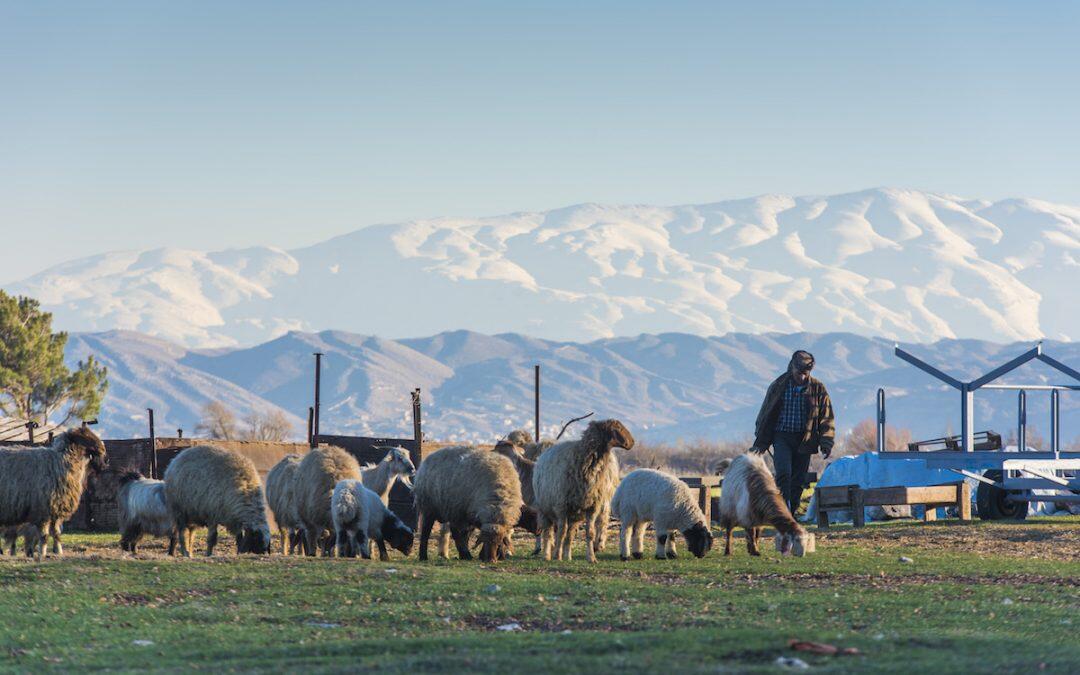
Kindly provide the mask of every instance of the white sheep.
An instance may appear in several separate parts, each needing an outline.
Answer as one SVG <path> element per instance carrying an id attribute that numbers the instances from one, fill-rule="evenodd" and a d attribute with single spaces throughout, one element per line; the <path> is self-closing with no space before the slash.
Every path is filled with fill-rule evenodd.
<path id="1" fill-rule="evenodd" d="M 622 561 L 628 560 L 632 554 L 636 560 L 642 557 L 643 535 L 647 523 L 652 523 L 656 537 L 656 559 L 676 558 L 675 535 L 680 531 L 686 540 L 688 549 L 696 557 L 701 558 L 711 549 L 713 538 L 708 524 L 689 487 L 675 476 L 652 469 L 637 469 L 626 476 L 618 486 L 611 503 L 612 512 L 620 522 L 620 553 Z"/>
<path id="2" fill-rule="evenodd" d="M 120 545 L 122 550 L 135 553 L 139 542 L 144 534 L 155 536 L 164 536 L 169 538 L 168 555 L 174 555 L 177 542 L 177 532 L 166 501 L 164 481 L 145 478 L 137 472 L 128 472 L 120 478 L 117 499 L 119 515 Z"/>
<path id="3" fill-rule="evenodd" d="M 731 555 L 732 531 L 737 525 L 743 527 L 746 532 L 747 549 L 751 556 L 760 556 L 758 541 L 765 525 L 770 525 L 776 530 L 775 541 L 776 549 L 783 555 L 790 553 L 800 557 L 807 553 L 816 552 L 815 536 L 807 531 L 791 516 L 772 475 L 760 454 L 752 453 L 737 457 L 731 463 L 724 476 L 720 501 L 720 523 L 725 532 L 725 555 Z"/>
<path id="4" fill-rule="evenodd" d="M 88 467 L 96 471 L 104 470 L 106 451 L 100 439 L 86 427 L 76 427 L 57 435 L 50 447 L 12 447 L 0 448 L 0 528 L 27 524 L 32 528 L 26 531 L 30 538 L 27 548 L 40 560 L 45 554 L 46 532 L 51 531 L 54 541 L 54 550 L 57 555 L 62 555 L 59 524 L 71 518 L 79 504 Z"/>
<path id="5" fill-rule="evenodd" d="M 543 453 L 537 461 L 534 469 L 533 482 L 537 509 L 541 519 L 544 559 L 551 560 L 553 542 L 557 559 L 571 560 L 571 545 L 574 532 L 580 523 L 585 522 L 586 557 L 589 562 L 594 562 L 600 528 L 607 525 L 598 521 L 610 507 L 610 500 L 617 486 L 617 461 L 611 451 L 616 447 L 631 449 L 635 443 L 633 437 L 621 422 L 613 420 L 591 421 L 580 440 L 557 443 Z M 554 543 L 552 540 L 552 526 L 556 528 Z"/>
<path id="6" fill-rule="evenodd" d="M 303 526 L 298 514 L 295 477 L 301 461 L 300 455 L 289 454 L 272 467 L 266 478 L 266 497 L 281 538 L 281 551 L 283 555 L 292 555 L 298 546 L 307 546 L 303 534 Z"/>
<path id="7" fill-rule="evenodd" d="M 374 541 L 379 548 L 380 560 L 388 561 L 389 557 L 385 546 L 388 539 L 392 547 L 408 556 L 413 545 L 413 532 L 383 502 L 379 495 L 356 479 L 347 479 L 339 482 L 335 487 L 331 502 L 331 510 L 339 557 L 354 557 L 359 553 L 364 559 L 371 559 L 370 542 Z"/>
<path id="8" fill-rule="evenodd" d="M 214 446 L 205 445 L 187 448 L 171 461 L 164 475 L 166 499 L 178 532 L 181 555 L 191 557 L 193 553 L 194 528 L 205 525 L 208 529 L 206 556 L 211 556 L 218 540 L 218 525 L 224 526 L 237 540 L 237 553 L 265 554 L 270 552 L 271 538 L 266 516 L 264 493 L 258 472 L 250 459 L 237 452 Z"/>
<path id="9" fill-rule="evenodd" d="M 401 447 L 389 447 L 386 454 L 380 462 L 372 464 L 368 464 L 361 467 L 361 477 L 363 485 L 378 494 L 384 505 L 388 504 L 390 492 L 395 482 L 399 480 L 408 487 L 412 487 L 411 479 L 416 470 L 407 450 Z"/>

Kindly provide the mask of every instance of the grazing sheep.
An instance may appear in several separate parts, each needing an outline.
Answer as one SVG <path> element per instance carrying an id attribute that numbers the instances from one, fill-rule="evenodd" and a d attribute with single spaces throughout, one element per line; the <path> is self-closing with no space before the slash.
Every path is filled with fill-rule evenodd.
<path id="1" fill-rule="evenodd" d="M 129 472 L 120 477 L 117 498 L 119 515 L 120 545 L 122 550 L 135 553 L 139 542 L 144 534 L 155 536 L 165 536 L 169 537 L 168 555 L 174 555 L 177 542 L 177 533 L 166 501 L 164 481 L 145 478 L 137 472 Z"/>
<path id="2" fill-rule="evenodd" d="M 371 559 L 370 542 L 375 541 L 378 546 L 381 561 L 389 561 L 385 543 L 388 539 L 392 547 L 409 556 L 413 543 L 413 531 L 405 525 L 396 514 L 389 510 L 377 493 L 363 485 L 362 481 L 347 479 L 339 482 L 335 487 L 331 503 L 331 509 L 339 557 L 354 557 L 359 553 L 365 559 Z"/>
<path id="3" fill-rule="evenodd" d="M 752 453 L 735 458 L 726 471 L 720 497 L 720 522 L 725 531 L 725 555 L 731 555 L 732 531 L 737 525 L 743 527 L 746 532 L 747 549 L 751 556 L 760 556 L 758 541 L 764 525 L 771 525 L 776 529 L 775 547 L 782 555 L 790 553 L 800 557 L 807 553 L 815 552 L 816 547 L 814 535 L 806 531 L 792 516 L 782 497 L 773 477 L 761 455 Z"/>
<path id="4" fill-rule="evenodd" d="M 656 559 L 676 558 L 675 532 L 682 532 L 691 553 L 700 559 L 711 549 L 713 538 L 705 517 L 688 486 L 676 477 L 653 469 L 638 469 L 628 474 L 619 485 L 612 499 L 611 508 L 620 522 L 620 552 L 622 561 L 628 560 L 631 554 L 629 531 L 632 539 L 633 557 L 639 560 L 642 556 L 642 541 L 646 524 L 652 521 L 656 539 Z"/>
<path id="5" fill-rule="evenodd" d="M 400 447 L 391 447 L 380 462 L 361 467 L 361 478 L 364 486 L 378 494 L 384 505 L 388 504 L 390 492 L 395 482 L 400 478 L 401 482 L 408 487 L 412 487 L 411 479 L 416 470 L 407 450 Z"/>
<path id="6" fill-rule="evenodd" d="M 331 514 L 331 501 L 334 489 L 338 482 L 347 479 L 361 480 L 361 469 L 355 458 L 344 449 L 328 446 L 313 449 L 301 460 L 296 475 L 296 500 L 297 512 L 306 537 L 306 555 L 315 556 L 318 541 L 323 540 L 322 555 L 327 558 L 333 553 L 334 538 L 322 536 L 325 531 L 333 532 L 333 522 Z"/>
<path id="7" fill-rule="evenodd" d="M 440 450 L 422 461 L 414 482 L 414 499 L 419 518 L 420 540 L 419 559 L 427 560 L 427 545 L 433 525 L 437 521 L 449 527 L 449 533 L 444 529 L 440 537 L 439 556 L 448 557 L 448 534 L 453 536 L 460 558 L 471 559 L 468 542 L 472 529 L 479 528 L 480 559 L 485 562 L 493 562 L 506 556 L 510 549 L 510 535 L 521 514 L 522 504 L 520 480 L 512 462 L 499 454 L 470 447 L 460 446 Z"/>
<path id="8" fill-rule="evenodd" d="M 301 459 L 300 455 L 290 453 L 272 467 L 266 478 L 266 498 L 281 537 L 281 552 L 284 556 L 293 554 L 298 546 L 306 546 L 302 524 L 299 518 L 296 497 L 296 485 L 295 478 Z"/>
<path id="9" fill-rule="evenodd" d="M 166 500 L 178 533 L 181 555 L 192 558 L 194 530 L 198 526 L 206 526 L 208 530 L 206 555 L 211 557 L 218 538 L 218 525 L 224 526 L 237 540 L 237 553 L 265 554 L 270 552 L 271 537 L 266 515 L 264 495 L 260 479 L 253 462 L 237 452 L 214 446 L 206 445 L 187 448 L 172 460 L 164 475 Z"/>
<path id="10" fill-rule="evenodd" d="M 555 538 L 555 555 L 557 559 L 570 560 L 573 534 L 579 524 L 585 521 L 586 537 L 586 559 L 594 563 L 598 527 L 607 525 L 598 521 L 601 515 L 610 508 L 610 501 L 617 485 L 618 464 L 611 451 L 614 447 L 633 448 L 634 438 L 621 422 L 611 419 L 591 422 L 580 440 L 557 443 L 541 455 L 535 466 L 533 478 L 536 506 L 541 518 L 544 560 L 550 560 L 552 556 L 552 527 L 556 527 Z"/>
<path id="11" fill-rule="evenodd" d="M 9 447 L 0 449 L 0 527 L 29 525 L 30 541 L 27 546 L 39 561 L 45 554 L 46 532 L 52 532 L 55 554 L 62 555 L 59 524 L 70 518 L 77 508 L 82 494 L 87 468 L 97 471 L 104 470 L 106 450 L 100 439 L 86 427 L 77 427 L 56 436 L 50 447 Z"/>

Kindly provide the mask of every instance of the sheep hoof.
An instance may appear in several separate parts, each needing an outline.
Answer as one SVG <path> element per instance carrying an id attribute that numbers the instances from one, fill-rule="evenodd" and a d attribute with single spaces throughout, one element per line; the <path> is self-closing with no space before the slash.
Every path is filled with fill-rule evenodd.
<path id="1" fill-rule="evenodd" d="M 655 555 L 655 558 L 659 560 L 664 560 L 668 557 L 666 555 L 662 554 L 659 554 Z"/>
<path id="2" fill-rule="evenodd" d="M 672 551 L 673 552 L 667 552 L 666 557 L 666 558 L 671 559 L 676 559 L 678 554 Z"/>
<path id="3" fill-rule="evenodd" d="M 632 555 L 635 560 L 639 560 L 643 558 L 643 553 L 641 552 L 633 552 Z"/>
<path id="4" fill-rule="evenodd" d="M 620 559 L 625 562 L 626 561 L 630 560 L 630 558 L 629 557 L 624 555 L 620 555 Z"/>
<path id="5" fill-rule="evenodd" d="M 755 551 L 754 552 L 750 552 L 750 554 L 751 556 L 760 557 L 762 553 Z"/>

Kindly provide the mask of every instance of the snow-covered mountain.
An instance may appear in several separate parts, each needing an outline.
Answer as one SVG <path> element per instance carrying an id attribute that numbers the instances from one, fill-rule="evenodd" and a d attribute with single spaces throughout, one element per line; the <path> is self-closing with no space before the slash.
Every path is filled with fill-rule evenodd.
<path id="1" fill-rule="evenodd" d="M 280 408 L 292 416 L 297 439 L 303 436 L 305 413 L 313 398 L 313 351 L 324 352 L 322 431 L 370 435 L 412 434 L 409 391 L 422 388 L 426 436 L 441 440 L 491 441 L 515 428 L 532 426 L 533 364 L 542 365 L 542 421 L 548 433 L 557 430 L 562 421 L 589 411 L 626 420 L 635 435 L 647 440 L 741 439 L 750 435 L 764 388 L 785 366 L 791 352 L 800 347 L 813 351 L 819 361 L 815 373 L 829 385 L 841 431 L 873 417 L 876 388 L 887 387 L 889 423 L 913 429 L 917 437 L 932 437 L 958 427 L 958 394 L 892 355 L 892 343 L 850 334 L 734 334 L 709 338 L 680 333 L 602 339 L 584 343 L 548 341 L 515 334 L 487 335 L 460 330 L 430 337 L 397 341 L 338 331 L 315 333 L 293 332 L 249 349 L 192 350 L 134 332 L 72 335 L 67 356 L 72 362 L 92 351 L 109 369 L 110 390 L 100 417 L 103 433 L 114 438 L 145 434 L 145 408 L 154 407 L 160 433 L 180 427 L 190 434 L 206 401 L 220 400 L 244 418 L 249 412 Z M 999 344 L 972 340 L 944 340 L 933 344 L 908 346 L 910 350 L 963 379 L 971 379 L 1030 348 L 1030 343 Z M 977 426 L 1007 433 L 1016 423 L 1016 394 L 981 390 L 976 398 Z M 1080 434 L 1080 396 L 1063 396 L 1062 437 L 1071 442 Z M 1048 418 L 1045 392 L 1029 393 L 1029 423 L 1046 434 Z M 1060 383 L 1061 379 L 1042 364 L 1028 364 L 1013 380 Z M 1080 363 L 1080 344 L 1046 343 L 1046 352 L 1075 367 Z"/>
<path id="2" fill-rule="evenodd" d="M 336 329 L 389 336 L 425 335 L 464 327 L 484 334 L 511 331 L 561 341 L 676 331 L 697 334 L 840 331 L 917 342 L 958 337 L 996 340 L 1075 339 L 1080 333 L 1080 314 L 1071 310 L 1080 275 L 1080 208 L 1024 199 L 989 202 L 907 190 L 877 189 L 857 193 L 820 197 L 768 196 L 703 205 L 670 207 L 581 205 L 551 211 L 484 218 L 447 218 L 369 227 L 310 247 L 288 252 L 267 247 L 211 252 L 173 249 L 109 253 L 63 264 L 5 288 L 40 299 L 62 328 L 83 331 L 132 329 L 193 347 L 255 345 L 294 330 Z"/>

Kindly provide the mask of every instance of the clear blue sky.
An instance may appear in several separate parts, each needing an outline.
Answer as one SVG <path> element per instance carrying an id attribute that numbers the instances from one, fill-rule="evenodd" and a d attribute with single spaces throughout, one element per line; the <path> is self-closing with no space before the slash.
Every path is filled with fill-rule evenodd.
<path id="1" fill-rule="evenodd" d="M 452 3 L 96 2 L 49 3 L 4 1 L 0 5 L 0 226 L 5 250 L 0 281 L 10 281 L 73 256 L 114 249 L 166 245 L 205 248 L 265 244 L 296 248 L 367 224 L 438 215 L 476 215 L 549 208 L 580 202 L 696 203 L 763 193 L 833 193 L 887 184 L 990 198 L 1029 196 L 1080 204 L 1080 9 L 1068 3 L 672 3 Z"/>

